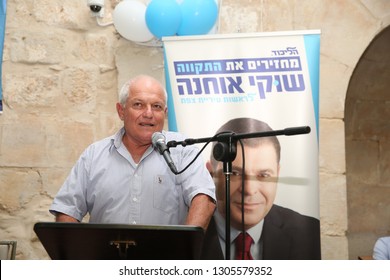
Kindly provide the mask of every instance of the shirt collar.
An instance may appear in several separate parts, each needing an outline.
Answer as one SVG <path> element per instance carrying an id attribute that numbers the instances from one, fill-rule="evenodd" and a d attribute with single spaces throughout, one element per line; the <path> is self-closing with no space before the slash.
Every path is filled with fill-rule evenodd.
<path id="1" fill-rule="evenodd" d="M 112 139 L 112 143 L 115 147 L 117 149 L 122 145 L 123 137 L 125 133 L 125 130 L 123 126 L 116 134 L 112 136 L 111 141 Z"/>
<path id="2" fill-rule="evenodd" d="M 125 128 L 123 127 L 117 131 L 117 133 L 112 136 L 111 137 L 111 143 L 110 152 L 114 146 L 117 151 L 120 148 L 123 143 L 123 137 L 125 133 Z M 145 157 L 152 153 L 154 149 L 152 145 L 151 144 L 145 152 L 141 160 Z M 165 133 L 164 130 L 163 133 Z"/>

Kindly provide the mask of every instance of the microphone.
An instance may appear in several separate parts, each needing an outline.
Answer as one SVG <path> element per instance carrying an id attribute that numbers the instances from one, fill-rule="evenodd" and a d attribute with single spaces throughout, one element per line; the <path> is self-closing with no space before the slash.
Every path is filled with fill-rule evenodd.
<path id="1" fill-rule="evenodd" d="M 169 149 L 168 148 L 165 142 L 165 136 L 160 132 L 154 132 L 152 136 L 152 143 L 153 147 L 157 149 L 161 155 L 163 155 L 164 158 L 169 167 L 174 174 L 177 174 L 178 172 L 170 155 Z"/>

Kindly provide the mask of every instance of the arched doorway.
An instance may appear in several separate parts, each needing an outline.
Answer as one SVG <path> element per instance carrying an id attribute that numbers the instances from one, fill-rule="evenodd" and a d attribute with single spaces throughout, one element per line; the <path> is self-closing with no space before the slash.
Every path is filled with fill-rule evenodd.
<path id="1" fill-rule="evenodd" d="M 387 27 L 375 37 L 362 56 L 351 78 L 347 93 L 345 109 L 346 163 L 348 222 L 348 231 L 349 259 L 356 259 L 360 255 L 372 255 L 372 251 L 375 241 L 379 236 L 390 235 L 390 27 Z"/>

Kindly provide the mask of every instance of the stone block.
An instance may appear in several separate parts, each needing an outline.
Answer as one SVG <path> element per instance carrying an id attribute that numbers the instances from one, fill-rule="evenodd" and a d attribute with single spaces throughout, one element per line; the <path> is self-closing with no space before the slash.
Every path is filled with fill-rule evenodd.
<path id="1" fill-rule="evenodd" d="M 375 184 L 379 183 L 379 144 L 377 141 L 363 140 L 348 140 L 346 147 L 346 158 L 348 165 L 348 172 L 346 176 L 353 177 L 355 181 L 363 182 L 369 184 Z"/>
<path id="2" fill-rule="evenodd" d="M 320 173 L 320 212 L 321 232 L 323 235 L 334 236 L 344 236 L 348 228 L 347 196 L 346 187 L 346 179 L 344 174 L 334 174 Z"/>
<path id="3" fill-rule="evenodd" d="M 366 232 L 383 232 L 389 229 L 390 213 L 390 188 L 386 187 L 380 187 L 373 185 L 366 184 L 356 181 L 348 182 L 348 216 L 349 220 L 348 229 L 349 233 Z"/>
<path id="4" fill-rule="evenodd" d="M 35 64 L 33 63 L 48 64 L 55 64 L 64 62 L 65 57 L 64 52 L 67 44 L 65 32 L 55 32 L 51 30 L 48 30 L 44 32 L 32 31 L 29 32 L 24 30 L 20 31 L 18 30 L 9 35 L 10 58 L 12 62 L 26 63 Z"/>
<path id="5" fill-rule="evenodd" d="M 74 50 L 73 52 L 76 57 L 79 57 L 85 61 L 91 63 L 98 65 L 106 65 L 106 68 L 111 69 L 115 69 L 114 57 L 113 48 L 114 48 L 113 43 L 109 36 L 107 36 L 107 32 L 102 30 L 102 32 L 97 34 L 95 33 L 87 33 L 81 42 L 79 48 Z"/>
<path id="6" fill-rule="evenodd" d="M 46 115 L 59 111 L 55 109 L 56 101 L 58 98 L 58 92 L 60 89 L 60 80 L 58 75 L 54 74 L 40 73 L 41 74 L 33 73 L 14 73 L 4 75 L 4 82 L 3 86 L 5 94 L 4 97 L 9 108 L 18 111 L 23 111 L 24 113 L 28 113 L 40 115 Z"/>
<path id="7" fill-rule="evenodd" d="M 347 260 L 349 259 L 348 250 L 348 245 L 347 238 L 344 236 L 321 236 L 321 241 L 322 259 L 325 260 Z"/>
<path id="8" fill-rule="evenodd" d="M 33 5 L 32 14 L 36 21 L 44 23 L 49 26 L 64 28 L 74 30 L 82 30 L 88 28 L 88 23 L 86 22 L 86 18 L 90 18 L 89 9 L 85 1 L 74 1 L 52 0 L 40 0 L 38 1 L 33 1 Z"/>
<path id="9" fill-rule="evenodd" d="M 320 113 L 322 118 L 330 118 L 342 119 L 344 116 L 345 97 L 348 87 L 348 82 L 351 75 L 352 69 L 341 63 L 324 56 L 321 56 L 320 71 L 321 75 L 320 80 L 320 91 L 319 95 L 320 103 Z M 337 75 L 330 74 L 336 72 L 339 74 Z"/>
<path id="10" fill-rule="evenodd" d="M 26 166 L 33 167 L 67 167 L 71 166 L 88 144 L 92 142 L 94 138 L 93 128 L 90 123 L 83 123 L 60 121 L 47 123 L 35 118 L 21 119 L 18 124 L 7 124 L 2 126 L 2 138 L 0 143 L 1 153 L 0 161 L 1 165 L 6 166 L 22 167 Z"/>
<path id="11" fill-rule="evenodd" d="M 17 211 L 26 206 L 35 196 L 39 195 L 40 190 L 42 186 L 41 176 L 38 171 L 28 168 L 20 168 L 18 169 L 0 169 L 0 191 L 1 195 L 0 200 L 0 209 L 7 212 L 11 213 Z"/>
<path id="12" fill-rule="evenodd" d="M 342 120 L 334 119 L 320 119 L 320 139 L 319 143 L 320 147 L 319 161 L 320 171 L 325 172 L 342 174 L 345 173 L 345 142 L 344 123 Z"/>

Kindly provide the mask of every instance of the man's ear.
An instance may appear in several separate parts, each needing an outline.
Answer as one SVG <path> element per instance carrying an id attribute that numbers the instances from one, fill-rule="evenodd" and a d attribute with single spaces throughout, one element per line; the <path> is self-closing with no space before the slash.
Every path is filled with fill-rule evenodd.
<path id="1" fill-rule="evenodd" d="M 124 113 L 122 105 L 118 102 L 116 105 L 117 112 L 119 117 L 123 122 L 124 119 Z"/>

